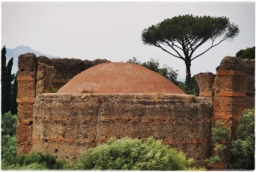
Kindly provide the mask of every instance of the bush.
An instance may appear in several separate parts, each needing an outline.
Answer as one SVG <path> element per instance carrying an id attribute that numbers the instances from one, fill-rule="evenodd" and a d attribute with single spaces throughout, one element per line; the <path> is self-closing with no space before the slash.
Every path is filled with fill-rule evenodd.
<path id="1" fill-rule="evenodd" d="M 254 169 L 255 163 L 255 131 L 254 133 L 255 127 L 255 121 L 254 123 L 255 118 L 255 114 L 254 110 L 250 109 L 244 111 L 242 115 L 239 119 L 240 124 L 237 130 L 237 139 L 233 140 L 231 143 L 231 152 L 232 162 L 231 167 L 237 169 Z"/>
<path id="2" fill-rule="evenodd" d="M 254 109 L 248 109 L 244 111 L 239 119 L 239 125 L 236 132 L 238 137 L 231 140 L 229 134 L 230 130 L 224 127 L 223 123 L 217 121 L 215 128 L 212 129 L 212 139 L 214 143 L 214 148 L 217 152 L 217 155 L 206 160 L 209 166 L 217 162 L 223 162 L 227 169 L 254 169 L 255 163 L 255 131 L 254 133 L 255 125 L 254 123 L 255 119 L 255 113 Z"/>
<path id="3" fill-rule="evenodd" d="M 17 115 L 15 115 L 11 114 L 10 110 L 9 112 L 5 113 L 4 114 L 2 117 L 1 123 L 2 131 L 2 136 L 4 135 L 8 135 L 12 136 L 16 135 L 16 131 L 17 119 Z"/>
<path id="4" fill-rule="evenodd" d="M 12 163 L 12 162 L 16 155 L 17 149 L 17 145 L 16 138 L 15 133 L 16 135 L 17 116 L 12 114 L 11 114 L 10 110 L 9 112 L 5 113 L 2 115 L 1 124 L 2 129 L 1 130 L 2 137 L 1 138 L 1 154 L 2 160 L 1 158 L 2 163 Z"/>
<path id="5" fill-rule="evenodd" d="M 4 135 L 3 137 L 2 135 L 1 141 L 2 139 L 1 154 L 1 159 L 2 163 L 6 163 L 11 164 L 15 158 L 17 151 L 17 147 L 16 136 Z"/>
<path id="6" fill-rule="evenodd" d="M 85 169 L 104 170 L 102 169 L 115 170 L 184 170 L 191 166 L 194 160 L 190 159 L 186 159 L 185 154 L 174 149 L 171 149 L 161 143 L 161 141 L 157 141 L 152 138 L 150 138 L 144 143 L 140 140 L 126 137 L 121 139 L 110 139 L 107 143 L 88 150 L 85 154 L 80 155 L 77 160 L 72 163 L 65 166 L 64 169 L 77 169 L 81 170 Z"/>
<path id="7" fill-rule="evenodd" d="M 19 166 L 31 166 L 31 168 L 37 167 L 37 166 L 41 168 L 42 167 L 44 167 L 50 169 L 54 169 L 54 167 L 56 163 L 57 162 L 55 157 L 53 155 L 47 154 L 43 154 L 40 152 L 30 152 L 29 154 L 25 155 L 20 155 L 16 157 L 15 164 Z M 32 165 L 33 164 L 35 165 Z"/>

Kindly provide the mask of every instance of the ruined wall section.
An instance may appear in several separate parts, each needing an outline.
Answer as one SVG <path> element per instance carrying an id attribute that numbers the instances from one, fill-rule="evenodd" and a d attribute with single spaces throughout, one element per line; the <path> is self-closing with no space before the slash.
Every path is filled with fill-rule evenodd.
<path id="1" fill-rule="evenodd" d="M 89 68 L 98 64 L 109 62 L 111 62 L 105 59 L 97 59 L 93 61 L 77 59 L 70 58 L 72 59 L 64 58 L 54 58 L 50 59 L 44 56 L 40 56 L 39 58 L 38 56 L 38 61 L 43 64 L 53 67 L 56 71 L 56 73 L 53 80 L 52 79 L 51 87 L 58 88 L 58 89 L 68 82 L 71 79 L 76 75 L 81 72 Z M 50 89 L 48 88 L 47 88 L 45 89 Z"/>
<path id="2" fill-rule="evenodd" d="M 200 91 L 199 95 L 200 97 L 204 97 L 208 99 L 211 103 L 212 102 L 213 96 L 213 92 L 212 87 L 214 83 L 214 81 L 215 75 L 213 73 L 207 72 L 209 73 L 200 73 L 194 76 L 194 77 L 196 81 L 199 86 Z"/>
<path id="3" fill-rule="evenodd" d="M 214 121 L 218 120 L 224 122 L 225 126 L 231 129 L 231 133 L 232 137 L 236 137 L 235 131 L 236 131 L 238 124 L 238 119 L 241 115 L 243 110 L 250 108 L 254 108 L 255 100 L 255 60 L 249 59 L 244 60 L 234 57 L 227 56 L 222 60 L 220 65 L 216 69 L 217 73 L 216 76 L 212 74 L 208 73 L 201 73 L 195 76 L 195 78 L 199 86 L 200 90 L 200 97 L 207 97 L 210 101 L 210 95 L 212 95 L 213 111 Z"/>
<path id="4" fill-rule="evenodd" d="M 197 98 L 186 95 L 175 95 L 149 94 L 145 95 L 141 94 L 90 94 L 86 93 L 76 94 L 47 94 L 45 93 L 38 96 L 34 105 L 34 110 L 33 151 L 41 151 L 44 153 L 49 152 L 61 159 L 65 159 L 69 160 L 89 148 L 103 143 L 112 137 L 121 138 L 127 136 L 144 140 L 151 136 L 157 139 L 161 139 L 164 144 L 183 150 L 188 156 L 195 159 L 197 165 L 204 165 L 204 159 L 209 157 L 211 152 L 210 145 L 211 124 L 212 114 L 211 103 L 204 98 Z"/>
<path id="5" fill-rule="evenodd" d="M 246 108 L 254 108 L 255 106 L 255 60 L 250 59 L 246 59 L 242 61 L 242 62 L 245 67 L 246 77 L 246 93 L 245 98 Z"/>
<path id="6" fill-rule="evenodd" d="M 239 124 L 238 123 L 239 118 L 244 110 L 250 108 L 254 108 L 255 102 L 255 60 L 246 59 L 244 60 L 234 57 L 227 56 L 222 60 L 220 65 L 216 69 L 218 74 L 201 73 L 195 76 L 196 81 L 199 86 L 200 90 L 200 97 L 205 97 L 212 100 L 213 110 L 213 127 L 216 121 L 220 121 L 224 123 L 225 127 L 229 128 L 231 132 L 230 134 L 232 138 L 236 138 L 236 131 Z M 223 169 L 223 163 L 216 163 L 213 167 L 213 169 Z M 216 153 L 212 148 L 212 155 L 216 155 Z"/>
<path id="7" fill-rule="evenodd" d="M 254 108 L 254 99 L 255 87 L 254 82 L 255 60 L 244 60 L 234 57 L 227 56 L 222 60 L 220 66 L 216 67 L 217 73 L 213 87 L 214 94 L 213 103 L 214 116 L 215 120 L 223 121 L 225 125 L 230 127 L 231 131 L 231 135 L 234 139 L 236 136 L 236 130 L 238 126 L 238 120 L 244 110 L 250 108 Z"/>
<path id="8" fill-rule="evenodd" d="M 43 56 L 37 57 L 32 53 L 27 53 L 19 56 L 18 61 L 18 92 L 17 96 L 18 110 L 17 140 L 18 144 L 18 154 L 25 154 L 30 152 L 32 148 L 33 114 L 33 106 L 36 96 L 44 92 L 51 92 L 51 89 L 58 89 L 67 82 L 73 77 L 77 74 L 95 65 L 102 63 L 110 62 L 104 59 L 104 60 L 97 59 L 93 61 L 74 59 L 50 59 Z"/>
<path id="9" fill-rule="evenodd" d="M 31 150 L 32 146 L 32 142 L 33 120 L 33 105 L 35 100 L 36 94 L 36 83 L 37 63 L 37 59 L 35 55 L 36 54 L 29 53 L 27 54 L 21 55 L 19 56 L 18 67 L 19 68 L 18 73 L 17 82 L 18 80 L 18 91 L 17 95 L 18 111 L 18 120 L 17 129 L 16 134 L 17 132 L 17 138 L 18 148 L 17 153 L 20 154 L 29 153 Z"/>

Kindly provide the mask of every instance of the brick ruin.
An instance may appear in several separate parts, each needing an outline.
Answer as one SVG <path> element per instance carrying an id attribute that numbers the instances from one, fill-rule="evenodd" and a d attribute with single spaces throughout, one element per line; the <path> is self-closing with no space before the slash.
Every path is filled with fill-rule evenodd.
<path id="1" fill-rule="evenodd" d="M 195 75 L 195 79 L 200 89 L 200 97 L 205 97 L 212 103 L 213 113 L 212 125 L 214 126 L 215 122 L 219 121 L 223 122 L 225 127 L 229 128 L 231 132 L 230 134 L 232 138 L 236 138 L 236 131 L 239 124 L 238 120 L 244 110 L 247 109 L 255 108 L 255 60 L 249 59 L 242 60 L 238 58 L 234 57 L 226 56 L 222 60 L 220 65 L 216 69 L 216 75 L 212 73 L 200 73 Z M 223 169 L 224 167 L 222 163 L 217 163 L 212 167 L 215 169 Z M 216 155 L 216 151 L 212 150 L 212 155 Z"/>
<path id="2" fill-rule="evenodd" d="M 19 56 L 18 87 L 18 123 L 17 130 L 18 154 L 23 154 L 32 151 L 40 151 L 44 153 L 49 152 L 56 155 L 59 159 L 70 159 L 89 148 L 105 142 L 112 136 L 119 138 L 126 136 L 134 138 L 145 139 L 150 136 L 161 140 L 166 144 L 184 151 L 190 159 L 190 156 L 196 160 L 196 165 L 204 165 L 204 159 L 212 156 L 211 135 L 211 128 L 214 121 L 219 120 L 223 121 L 232 131 L 232 137 L 235 137 L 235 130 L 237 126 L 237 121 L 243 110 L 249 108 L 254 108 L 254 95 L 255 89 L 254 82 L 255 60 L 243 60 L 233 57 L 225 57 L 217 68 L 217 74 L 207 73 L 201 73 L 195 76 L 200 89 L 200 97 L 196 97 L 189 95 L 180 94 L 176 95 L 170 94 L 148 93 L 117 94 L 91 93 L 75 93 L 71 94 L 55 93 L 46 93 L 52 88 L 59 88 L 80 72 L 96 64 L 108 62 L 107 60 L 84 61 L 75 59 L 49 59 L 45 57 L 37 57 L 33 54 L 30 53 Z"/>
<path id="3" fill-rule="evenodd" d="M 110 62 L 104 59 L 103 60 L 97 59 L 93 61 L 74 59 L 66 59 L 68 58 L 60 59 L 50 59 L 43 56 L 37 57 L 32 53 L 28 53 L 19 56 L 18 63 L 18 75 L 17 79 L 18 83 L 18 93 L 17 93 L 18 111 L 17 140 L 18 144 L 18 154 L 27 153 L 31 151 L 32 147 L 33 118 L 33 105 L 35 101 L 36 96 L 44 92 L 51 92 L 51 89 L 58 89 L 62 86 L 74 76 L 79 73 L 91 67 L 101 63 Z"/>
<path id="4" fill-rule="evenodd" d="M 221 64 L 216 68 L 217 74 L 215 75 L 211 73 L 202 73 L 195 75 L 195 79 L 199 86 L 200 90 L 200 97 L 205 97 L 212 103 L 213 107 L 213 123 L 218 120 L 223 122 L 225 126 L 231 130 L 231 135 L 234 139 L 236 136 L 235 130 L 236 131 L 238 124 L 238 119 L 241 115 L 243 110 L 251 108 L 254 108 L 255 104 L 255 60 L 246 59 L 244 60 L 234 57 L 226 56 L 221 62 Z"/>
<path id="5" fill-rule="evenodd" d="M 187 153 L 187 157 L 196 159 L 196 164 L 202 165 L 204 159 L 210 156 L 211 150 L 210 144 L 211 118 L 212 116 L 211 105 L 205 98 L 198 98 L 190 103 L 191 96 L 183 95 L 161 94 L 140 94 L 136 93 L 130 94 L 118 94 L 86 93 L 62 94 L 58 93 L 54 94 L 45 93 L 39 95 L 34 105 L 33 141 L 32 150 L 34 151 L 49 152 L 61 159 L 69 160 L 90 148 L 105 142 L 112 137 L 121 138 L 127 136 L 134 138 L 145 139 L 152 136 L 156 139 L 161 139 L 165 144 L 182 150 Z"/>

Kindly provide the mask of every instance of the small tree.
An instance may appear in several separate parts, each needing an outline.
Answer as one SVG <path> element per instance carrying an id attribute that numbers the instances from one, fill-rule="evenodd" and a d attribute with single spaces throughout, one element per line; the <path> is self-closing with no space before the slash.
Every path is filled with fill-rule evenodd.
<path id="1" fill-rule="evenodd" d="M 232 23 L 230 23 L 228 18 L 224 17 L 215 17 L 205 16 L 201 17 L 190 15 L 180 16 L 174 17 L 170 19 L 166 19 L 159 24 L 153 25 L 148 28 L 143 30 L 142 35 L 142 40 L 144 44 L 152 45 L 161 49 L 166 52 L 172 56 L 184 61 L 186 66 L 186 80 L 185 84 L 187 88 L 190 86 L 191 70 L 191 62 L 208 51 L 212 48 L 218 45 L 222 42 L 226 40 L 231 39 L 238 35 L 239 31 L 238 27 Z M 194 54 L 197 49 L 206 42 L 211 42 L 210 46 L 204 51 L 198 54 Z M 221 38 L 218 41 L 217 38 Z"/>
<path id="2" fill-rule="evenodd" d="M 224 127 L 224 123 L 216 120 L 215 127 L 212 128 L 212 140 L 214 144 L 214 150 L 216 151 L 216 155 L 207 159 L 206 160 L 208 168 L 217 162 L 222 162 L 225 166 L 226 169 L 229 168 L 230 154 L 230 137 L 229 135 L 230 131 L 228 128 Z"/>
<path id="3" fill-rule="evenodd" d="M 214 148 L 217 152 L 217 155 L 206 160 L 208 166 L 210 166 L 217 162 L 221 162 L 225 165 L 226 169 L 254 169 L 255 163 L 255 131 L 254 133 L 255 127 L 255 114 L 254 109 L 249 109 L 244 111 L 239 119 L 239 124 L 238 128 L 236 132 L 237 134 L 237 138 L 230 138 L 229 136 L 230 130 L 224 127 L 223 123 L 219 121 L 216 122 L 216 126 L 212 130 L 212 139 L 214 143 Z"/>
<path id="4" fill-rule="evenodd" d="M 243 59 L 247 59 L 245 58 L 250 59 L 255 59 L 255 45 L 254 47 L 248 48 L 244 50 L 245 49 L 240 50 L 236 53 L 236 57 Z"/>
<path id="5" fill-rule="evenodd" d="M 177 79 L 178 73 L 178 71 L 176 70 L 172 70 L 174 69 L 166 65 L 163 65 L 163 67 L 160 67 L 160 65 L 158 61 L 159 60 L 150 59 L 150 61 L 145 62 L 141 62 L 134 57 L 133 58 L 128 60 L 126 63 L 132 63 L 140 65 L 145 67 L 151 70 L 156 72 L 161 75 L 165 77 L 169 80 L 173 82 L 173 83 L 177 85 L 178 83 Z"/>
<path id="6" fill-rule="evenodd" d="M 250 109 L 248 109 L 244 111 L 242 115 L 239 119 L 239 124 L 237 131 L 237 139 L 236 139 L 231 142 L 232 146 L 231 150 L 232 159 L 232 163 L 231 167 L 237 169 L 254 169 L 255 163 L 255 114 L 254 110 Z"/>

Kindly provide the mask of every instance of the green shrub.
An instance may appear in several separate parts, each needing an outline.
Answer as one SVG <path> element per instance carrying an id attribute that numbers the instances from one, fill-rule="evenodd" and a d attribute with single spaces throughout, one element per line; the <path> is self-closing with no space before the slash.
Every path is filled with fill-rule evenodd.
<path id="1" fill-rule="evenodd" d="M 221 162 L 225 165 L 226 169 L 254 169 L 255 163 L 255 131 L 254 133 L 255 127 L 255 113 L 254 109 L 248 109 L 244 111 L 239 119 L 239 125 L 236 132 L 237 134 L 237 138 L 233 138 L 233 140 L 229 137 L 230 130 L 224 127 L 223 123 L 218 121 L 217 120 L 216 125 L 212 130 L 212 139 L 214 143 L 214 148 L 217 152 L 217 155 L 206 160 L 209 166 L 210 166 L 217 162 Z"/>
<path id="2" fill-rule="evenodd" d="M 30 152 L 29 154 L 25 155 L 20 155 L 16 157 L 16 164 L 20 166 L 30 166 L 28 165 L 34 164 L 33 168 L 36 164 L 41 164 L 40 167 L 42 167 L 44 166 L 48 168 L 49 169 L 54 169 L 54 167 L 56 163 L 56 159 L 53 155 L 47 154 L 43 154 L 40 152 Z M 42 165 L 43 163 L 43 166 Z"/>
<path id="3" fill-rule="evenodd" d="M 231 167 L 237 169 L 254 169 L 255 163 L 255 113 L 254 109 L 248 109 L 244 111 L 242 115 L 239 119 L 239 124 L 237 131 L 237 139 L 231 141 L 231 154 L 232 162 Z"/>
<path id="4" fill-rule="evenodd" d="M 102 169 L 115 170 L 184 170 L 192 166 L 193 160 L 191 159 L 186 159 L 185 154 L 174 149 L 169 148 L 161 143 L 161 141 L 157 141 L 152 138 L 150 138 L 144 143 L 140 140 L 126 137 L 121 139 L 110 139 L 107 143 L 88 150 L 85 154 L 80 155 L 77 160 L 70 164 L 66 165 L 65 169 L 77 169 L 81 170 L 85 169 L 104 170 Z"/>
<path id="5" fill-rule="evenodd" d="M 26 166 L 22 166 L 17 169 L 21 170 L 47 170 L 48 168 L 45 162 L 41 163 L 33 163 Z"/>
<path id="6" fill-rule="evenodd" d="M 14 136 L 16 133 L 17 117 L 17 115 L 15 115 L 11 114 L 10 110 L 9 112 L 4 113 L 1 120 L 1 125 L 2 137 L 3 135 L 7 135 Z"/>
<path id="7" fill-rule="evenodd" d="M 1 154 L 1 159 L 2 163 L 6 163 L 11 164 L 15 158 L 17 151 L 17 147 L 16 136 L 14 136 L 4 135 L 3 137 L 2 135 L 1 141 L 2 139 Z"/>

